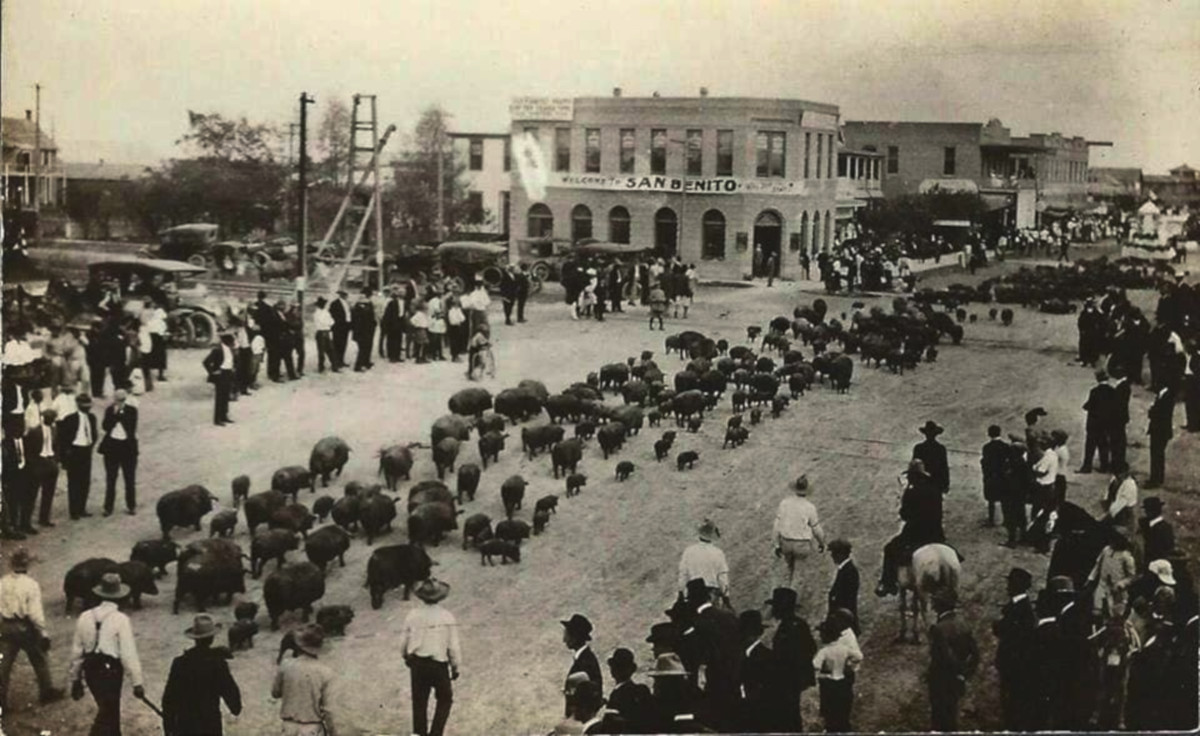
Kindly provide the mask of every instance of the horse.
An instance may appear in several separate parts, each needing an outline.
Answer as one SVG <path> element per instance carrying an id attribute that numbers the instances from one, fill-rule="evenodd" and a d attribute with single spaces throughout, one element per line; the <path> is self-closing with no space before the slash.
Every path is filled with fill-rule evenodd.
<path id="1" fill-rule="evenodd" d="M 907 593 L 912 592 L 911 610 L 912 614 L 913 644 L 919 644 L 920 638 L 917 623 L 918 614 L 927 628 L 928 624 L 927 613 L 930 597 L 936 590 L 947 590 L 956 596 L 961 569 L 958 553 L 946 544 L 932 543 L 921 546 L 914 551 L 909 565 L 901 567 L 898 572 L 901 626 L 897 641 L 904 642 L 909 609 Z"/>
<path id="2" fill-rule="evenodd" d="M 1063 502 L 1057 510 L 1049 514 L 1042 533 L 1055 536 L 1057 540 L 1054 545 L 1046 578 L 1064 575 L 1071 578 L 1077 590 L 1081 590 L 1100 553 L 1109 539 L 1111 527 L 1095 519 L 1081 507 L 1069 502 Z"/>

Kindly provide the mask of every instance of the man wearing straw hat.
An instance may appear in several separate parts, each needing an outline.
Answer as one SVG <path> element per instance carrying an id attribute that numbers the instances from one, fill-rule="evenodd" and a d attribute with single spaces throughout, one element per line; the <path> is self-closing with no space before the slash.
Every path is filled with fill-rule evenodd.
<path id="1" fill-rule="evenodd" d="M 221 736 L 223 732 L 220 703 L 223 699 L 233 716 L 239 715 L 242 709 L 240 690 L 231 673 L 225 655 L 211 648 L 215 637 L 222 628 L 209 614 L 200 614 L 195 617 L 193 625 L 184 631 L 184 635 L 195 642 L 194 646 L 173 660 L 162 699 L 164 730 L 171 736 Z"/>
<path id="2" fill-rule="evenodd" d="M 786 561 L 788 572 L 788 585 L 792 586 L 797 560 L 805 560 L 811 551 L 814 540 L 817 544 L 817 552 L 824 552 L 825 543 L 816 508 L 807 498 L 809 490 L 809 482 L 806 475 L 801 475 L 793 484 L 794 495 L 783 499 L 779 504 L 773 530 L 775 555 Z"/>
<path id="3" fill-rule="evenodd" d="M 280 710 L 284 736 L 336 736 L 337 732 L 329 707 L 333 678 L 333 670 L 317 661 L 324 642 L 324 630 L 319 624 L 307 624 L 294 631 L 297 656 L 283 660 L 277 672 L 271 690 L 271 697 L 282 700 Z"/>
<path id="4" fill-rule="evenodd" d="M 723 602 L 728 606 L 729 578 L 729 568 L 724 552 L 712 542 L 721 535 L 719 529 L 712 520 L 706 518 L 698 528 L 699 541 L 687 547 L 684 551 L 679 564 L 679 592 L 685 591 L 688 581 L 699 578 L 704 580 L 713 601 Z"/>
<path id="5" fill-rule="evenodd" d="M 410 669 L 413 713 L 413 732 L 422 736 L 442 736 L 448 719 L 453 701 L 452 681 L 458 678 L 461 659 L 461 649 L 456 618 L 439 603 L 449 595 L 449 584 L 431 578 L 419 584 L 413 594 L 426 605 L 410 610 L 405 620 L 400 645 L 406 666 Z M 427 715 L 430 691 L 437 697 L 432 727 L 427 729 Z"/>
<path id="6" fill-rule="evenodd" d="M 129 618 L 118 609 L 117 602 L 128 596 L 131 587 L 123 583 L 116 571 L 105 574 L 91 592 L 102 600 L 100 604 L 80 615 L 77 621 L 72 647 L 72 657 L 68 675 L 73 700 L 83 699 L 85 681 L 97 704 L 97 714 L 90 732 L 93 736 L 120 735 L 120 706 L 122 686 L 126 673 L 132 681 L 134 697 L 141 698 L 145 695 L 140 661 Z"/>
<path id="7" fill-rule="evenodd" d="M 947 493 L 950 486 L 947 452 L 945 447 L 935 439 L 945 430 L 933 420 L 928 420 L 919 430 L 927 438 L 913 447 L 912 460 L 921 460 L 935 487 L 943 493 Z"/>
<path id="8" fill-rule="evenodd" d="M 37 678 L 40 702 L 44 704 L 63 698 L 64 692 L 53 687 L 51 676 L 45 653 L 50 648 L 50 639 L 47 633 L 39 583 L 27 574 L 31 558 L 29 551 L 23 547 L 15 550 L 9 560 L 10 573 L 0 578 L 0 712 L 7 709 L 7 691 L 13 666 L 19 653 L 25 651 Z"/>

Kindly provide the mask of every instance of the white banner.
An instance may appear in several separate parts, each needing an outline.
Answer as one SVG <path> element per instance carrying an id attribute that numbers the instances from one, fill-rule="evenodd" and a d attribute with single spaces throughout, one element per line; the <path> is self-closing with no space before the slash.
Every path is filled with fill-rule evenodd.
<path id="1" fill-rule="evenodd" d="M 512 120 L 555 121 L 573 121 L 573 98 L 516 97 L 510 101 L 510 116 Z"/>
<path id="2" fill-rule="evenodd" d="M 547 174 L 546 187 L 617 191 L 683 193 L 736 195 L 734 194 L 759 194 L 793 196 L 805 196 L 815 193 L 807 187 L 806 182 L 780 179 L 745 179 L 734 177 L 688 178 L 657 175 L 647 176 L 586 174 L 572 174 L 554 172 Z"/>

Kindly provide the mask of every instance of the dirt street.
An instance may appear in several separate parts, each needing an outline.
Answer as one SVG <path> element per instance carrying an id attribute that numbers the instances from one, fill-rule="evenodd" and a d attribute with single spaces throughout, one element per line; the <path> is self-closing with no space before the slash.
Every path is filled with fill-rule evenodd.
<path id="1" fill-rule="evenodd" d="M 961 725 L 969 730 L 998 728 L 998 702 L 990 625 L 1004 599 L 1004 573 L 1014 564 L 1026 566 L 1043 586 L 1046 557 L 1002 547 L 1003 530 L 985 529 L 978 456 L 989 423 L 1020 432 L 1023 412 L 1039 404 L 1049 410 L 1044 425 L 1067 429 L 1076 465 L 1083 449 L 1083 404 L 1092 372 L 1071 364 L 1075 319 L 1019 310 L 1010 329 L 988 320 L 986 307 L 976 305 L 962 346 L 942 345 L 938 361 L 901 376 L 857 364 L 848 396 L 819 385 L 776 420 L 765 418 L 742 448 L 721 450 L 728 398 L 695 435 L 681 430 L 675 449 L 700 452 L 695 470 L 677 473 L 673 462 L 655 463 L 652 444 L 662 430 L 644 429 L 614 458 L 605 461 L 592 441 L 581 465 L 590 482 L 578 498 L 562 498 L 545 534 L 527 542 L 520 564 L 482 568 L 478 553 L 461 551 L 458 531 L 432 552 L 436 576 L 453 585 L 447 605 L 461 623 L 465 659 L 448 728 L 451 734 L 547 733 L 561 717 L 561 686 L 570 662 L 558 621 L 581 611 L 597 626 L 593 648 L 604 658 L 618 645 L 633 648 L 644 673 L 652 662 L 645 635 L 675 595 L 678 558 L 704 516 L 716 520 L 730 564 L 734 607 L 760 607 L 785 571 L 771 553 L 774 509 L 794 477 L 807 472 L 827 535 L 849 538 L 862 575 L 863 652 L 853 723 L 863 731 L 927 729 L 930 715 L 922 678 L 928 649 L 892 642 L 898 630 L 897 602 L 873 596 L 882 546 L 897 529 L 898 481 L 922 423 L 931 418 L 945 426 L 952 485 L 946 504 L 946 532 L 966 557 L 960 595 L 984 653 L 984 665 L 969 686 Z M 102 469 L 97 461 L 90 505 L 97 517 L 72 523 L 65 516 L 65 479 L 61 480 L 54 527 L 28 543 L 39 560 L 31 572 L 43 585 L 54 645 L 51 655 L 56 679 L 65 677 L 73 619 L 63 615 L 62 576 L 71 564 L 92 555 L 126 560 L 133 542 L 158 536 L 153 504 L 161 493 L 193 483 L 204 484 L 230 506 L 230 479 L 243 472 L 252 478 L 252 492 L 265 490 L 276 467 L 307 463 L 310 447 L 323 436 L 338 435 L 354 449 L 346 472 L 324 492 L 340 496 L 345 481 L 373 481 L 382 445 L 428 439 L 428 429 L 454 391 L 467 385 L 462 364 L 380 364 L 367 373 L 317 376 L 311 349 L 308 374 L 302 381 L 271 385 L 232 405 L 233 426 L 213 427 L 211 387 L 203 380 L 200 351 L 171 354 L 169 380 L 141 398 L 140 511 L 101 519 Z M 667 319 L 667 333 L 647 331 L 642 308 L 599 322 L 570 320 L 554 289 L 530 309 L 530 323 L 504 328 L 498 302 L 491 308 L 499 375 L 482 383 L 494 393 L 525 378 L 541 379 L 553 392 L 608 363 L 651 350 L 668 375 L 683 364 L 663 351 L 663 336 L 690 328 L 742 345 L 745 331 L 816 297 L 789 284 L 747 289 L 703 289 L 688 319 Z M 417 603 L 390 592 L 381 611 L 372 611 L 364 585 L 369 546 L 356 538 L 344 568 L 331 567 L 323 604 L 350 604 L 358 614 L 344 638 L 329 640 L 324 657 L 339 675 L 338 714 L 352 734 L 410 733 L 409 677 L 394 642 L 404 616 Z M 151 700 L 159 701 L 171 659 L 190 644 L 182 635 L 195 609 L 171 615 L 175 576 L 173 565 L 157 596 L 131 614 Z M 245 736 L 276 732 L 279 706 L 268 695 L 281 632 L 269 632 L 264 612 L 254 650 L 239 653 L 231 664 L 246 703 L 240 718 L 226 717 L 226 733 Z M 14 672 L 10 736 L 82 733 L 95 712 L 91 697 L 38 710 L 32 672 L 23 660 Z M 485 470 L 479 495 L 465 510 L 503 517 L 498 486 L 516 472 L 530 481 L 521 518 L 530 521 L 534 498 L 564 491 L 545 454 L 530 462 L 520 452 L 519 428 L 514 428 L 498 465 Z M 1180 542 L 1194 555 L 1199 505 L 1193 492 L 1200 469 L 1199 436 L 1179 432 L 1169 448 L 1166 498 Z M 813 625 L 823 616 L 833 564 L 814 556 L 803 571 L 801 612 Z M 1143 474 L 1148 470 L 1144 431 L 1149 392 L 1136 390 L 1131 408 L 1131 464 Z M 127 694 L 124 703 L 126 734 L 158 734 L 155 714 Z M 1070 477 L 1069 499 L 1093 509 L 1107 479 L 1097 474 Z M 421 450 L 412 481 L 436 477 L 428 451 Z M 817 694 L 812 689 L 803 696 L 806 726 L 817 728 Z M 631 480 L 619 485 L 612 476 L 618 460 L 637 464 Z M 375 546 L 407 541 L 402 523 Z M 261 582 L 247 578 L 247 599 L 261 601 Z M 833 297 L 829 313 L 849 312 L 851 299 Z M 178 529 L 172 536 L 182 544 L 207 535 Z M 477 462 L 475 442 L 469 442 L 459 460 Z M 250 548 L 245 523 L 240 520 L 235 540 Z M 926 284 L 969 280 L 958 274 L 932 278 Z M 211 609 L 228 626 L 231 608 Z M 864 302 L 890 308 L 890 298 Z"/>

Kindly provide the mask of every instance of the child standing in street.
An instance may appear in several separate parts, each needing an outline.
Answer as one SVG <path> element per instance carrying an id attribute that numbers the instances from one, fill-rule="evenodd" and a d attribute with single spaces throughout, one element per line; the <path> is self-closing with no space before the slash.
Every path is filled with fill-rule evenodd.
<path id="1" fill-rule="evenodd" d="M 427 347 L 429 343 L 428 329 L 430 325 L 430 319 L 426 305 L 423 301 L 416 301 L 414 305 L 414 313 L 410 321 L 413 333 L 412 342 L 417 363 L 427 363 Z"/>
<path id="2" fill-rule="evenodd" d="M 490 332 L 487 324 L 480 324 L 472 337 L 469 345 L 468 372 L 467 377 L 471 380 L 476 380 L 476 368 L 481 376 L 486 366 L 489 377 L 495 377 L 496 369 L 494 357 L 491 349 Z"/>
<path id="3" fill-rule="evenodd" d="M 650 312 L 649 329 L 654 330 L 653 324 L 657 318 L 660 330 L 665 331 L 664 318 L 667 308 L 667 298 L 665 293 L 659 285 L 655 284 L 651 290 L 649 299 L 650 305 Z"/>

